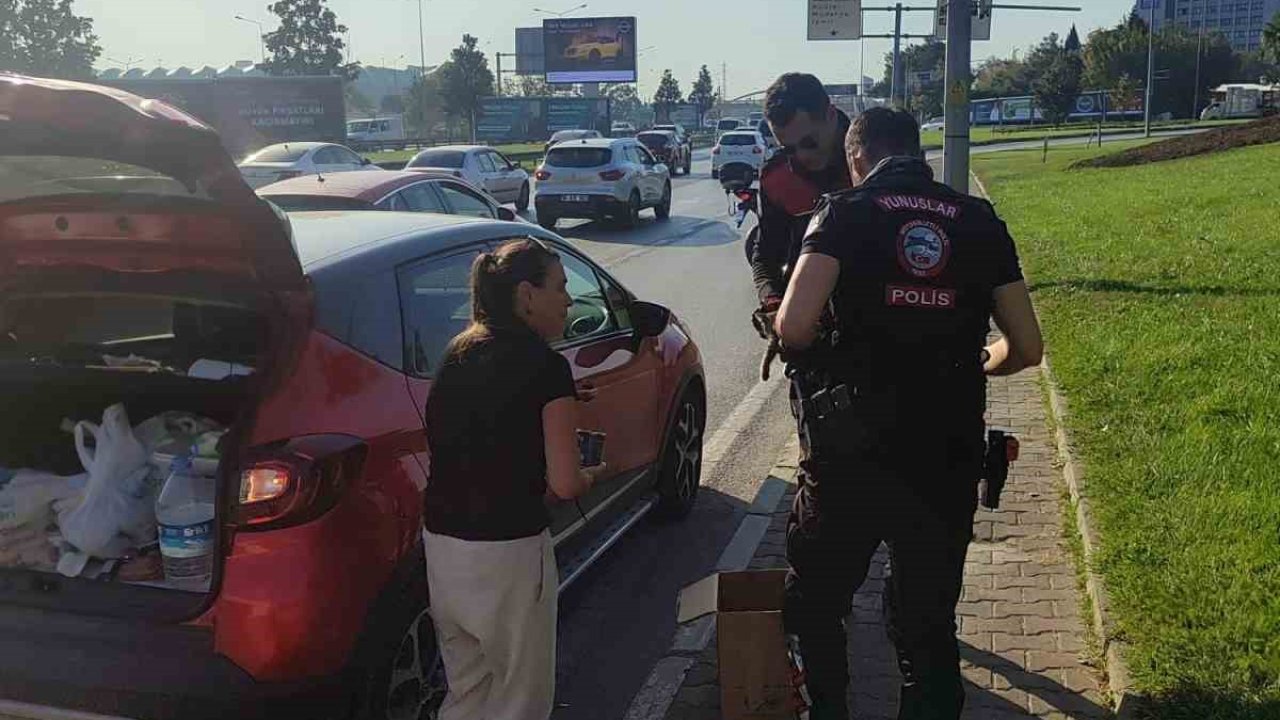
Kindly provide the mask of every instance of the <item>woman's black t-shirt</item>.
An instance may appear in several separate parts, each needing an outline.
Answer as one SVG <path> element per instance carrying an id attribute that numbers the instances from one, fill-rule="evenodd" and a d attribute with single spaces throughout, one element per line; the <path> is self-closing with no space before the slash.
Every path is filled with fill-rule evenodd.
<path id="1" fill-rule="evenodd" d="M 544 498 L 547 489 L 542 410 L 550 401 L 576 395 L 569 363 L 530 331 L 498 331 L 443 364 L 434 381 L 426 405 L 427 436 L 430 452 L 430 476 L 425 494 L 424 525 L 428 531 L 467 540 L 492 541 L 510 540 L 537 535 L 548 527 L 549 519 Z"/>

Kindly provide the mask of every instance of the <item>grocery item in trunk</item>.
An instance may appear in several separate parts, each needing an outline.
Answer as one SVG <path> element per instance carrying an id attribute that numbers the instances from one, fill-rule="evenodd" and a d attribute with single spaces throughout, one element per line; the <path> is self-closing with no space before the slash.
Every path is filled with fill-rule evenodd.
<path id="1" fill-rule="evenodd" d="M 59 514 L 58 524 L 65 540 L 83 553 L 100 558 L 118 558 L 131 548 L 153 540 L 155 536 L 154 508 L 149 499 L 147 483 L 149 472 L 147 451 L 134 434 L 123 405 L 117 404 L 106 408 L 101 426 L 86 422 L 77 423 L 75 430 L 76 449 L 89 477 L 83 497 L 78 504 Z M 86 441 L 90 435 L 94 438 L 94 448 L 90 449 Z"/>
<path id="2" fill-rule="evenodd" d="M 215 536 L 214 531 L 216 479 L 200 476 L 194 469 L 191 455 L 184 455 L 174 459 L 171 472 L 155 505 L 155 513 L 159 526 L 160 546 L 166 583 L 173 587 L 193 591 L 207 591 L 211 579 Z"/>
<path id="3" fill-rule="evenodd" d="M 87 481 L 87 475 L 64 477 L 44 472 L 25 470 L 7 471 L 8 480 L 0 483 L 0 531 L 26 527 L 35 527 L 43 531 L 51 519 L 51 510 L 57 503 L 77 496 L 84 488 Z"/>

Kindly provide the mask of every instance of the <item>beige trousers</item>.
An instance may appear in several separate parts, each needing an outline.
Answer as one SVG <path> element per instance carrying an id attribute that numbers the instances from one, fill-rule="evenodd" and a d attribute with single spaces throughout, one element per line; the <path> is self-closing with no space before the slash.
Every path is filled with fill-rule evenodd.
<path id="1" fill-rule="evenodd" d="M 432 618 L 436 628 L 449 687 L 440 715 L 440 720 L 547 720 L 553 708 L 555 685 L 555 654 L 558 578 L 554 550 L 549 532 L 519 540 L 490 542 L 468 541 L 423 531 Z"/>

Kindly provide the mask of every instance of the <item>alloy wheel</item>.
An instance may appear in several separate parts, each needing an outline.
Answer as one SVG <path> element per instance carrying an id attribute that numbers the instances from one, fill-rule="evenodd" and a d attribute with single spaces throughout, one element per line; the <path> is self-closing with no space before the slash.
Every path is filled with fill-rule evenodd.
<path id="1" fill-rule="evenodd" d="M 402 640 L 393 662 L 388 691 L 386 714 L 388 720 L 437 720 L 440 709 L 447 693 L 447 684 L 443 662 L 438 647 L 434 627 L 428 612 L 424 610 L 412 623 Z"/>

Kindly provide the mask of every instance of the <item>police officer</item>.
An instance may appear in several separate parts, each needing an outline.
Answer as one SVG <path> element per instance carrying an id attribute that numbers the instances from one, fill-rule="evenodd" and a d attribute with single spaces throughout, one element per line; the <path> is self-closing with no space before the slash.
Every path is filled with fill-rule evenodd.
<path id="1" fill-rule="evenodd" d="M 920 154 L 918 125 L 905 111 L 875 108 L 856 117 L 844 145 L 856 187 L 829 196 L 811 221 L 775 325 L 785 350 L 804 349 L 823 342 L 829 349 L 800 385 L 801 425 L 811 449 L 801 464 L 801 485 L 789 522 L 786 548 L 789 562 L 784 620 L 789 632 L 798 635 L 813 704 L 813 720 L 845 719 L 848 670 L 843 619 L 881 541 L 889 545 L 890 568 L 885 587 L 886 622 L 902 674 L 899 720 L 958 719 L 964 701 L 954 620 L 984 457 L 985 375 L 1006 375 L 1039 364 L 1043 347 L 1040 332 L 1010 234 L 989 203 L 938 184 Z M 985 345 L 992 316 L 1004 337 Z"/>
<path id="2" fill-rule="evenodd" d="M 765 319 L 766 335 L 785 293 L 789 270 L 795 267 L 806 228 L 823 195 L 851 187 L 849 168 L 843 157 L 842 143 L 850 125 L 849 117 L 833 105 L 820 80 L 811 74 L 788 73 L 779 77 L 765 93 L 765 118 L 780 148 L 762 168 L 760 184 L 760 218 L 756 229 L 749 234 L 746 248 L 760 302 L 757 317 Z M 763 380 L 767 378 L 771 354 L 762 367 Z"/>

